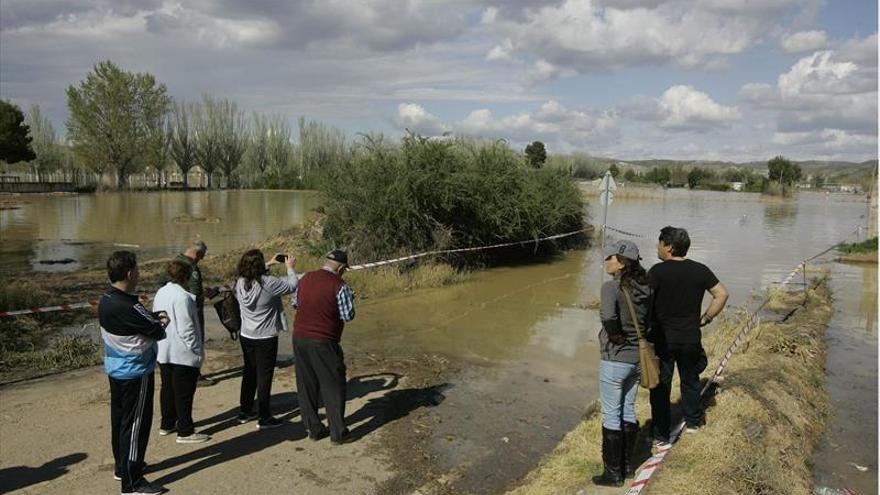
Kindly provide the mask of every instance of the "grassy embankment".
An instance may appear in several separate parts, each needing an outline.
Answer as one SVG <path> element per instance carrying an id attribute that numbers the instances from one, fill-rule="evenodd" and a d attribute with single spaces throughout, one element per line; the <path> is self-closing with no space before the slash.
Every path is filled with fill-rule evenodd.
<path id="1" fill-rule="evenodd" d="M 647 493 L 687 495 L 735 494 L 742 495 L 807 495 L 812 493 L 812 476 L 807 462 L 824 429 L 828 399 L 823 387 L 824 377 L 825 345 L 822 337 L 832 313 L 831 298 L 826 280 L 820 278 L 807 294 L 776 291 L 769 307 L 779 315 L 774 321 L 766 321 L 753 331 L 728 365 L 723 383 L 709 403 L 706 426 L 697 434 L 684 436 L 670 452 L 648 486 Z M 560 443 L 556 450 L 541 463 L 512 494 L 527 495 L 576 493 L 586 487 L 585 493 L 593 493 L 590 476 L 601 472 L 601 419 L 595 406 L 588 417 Z M 708 374 L 713 371 L 741 327 L 741 315 L 724 317 L 703 340 L 709 358 Z M 651 416 L 647 390 L 640 388 L 637 401 L 637 414 L 643 423 Z M 679 400 L 677 373 L 673 389 L 673 404 Z M 620 493 L 619 489 L 606 492 Z"/>
<path id="2" fill-rule="evenodd" d="M 876 236 L 859 243 L 843 243 L 837 246 L 837 249 L 841 254 L 838 260 L 846 262 L 862 262 L 877 263 L 878 259 L 878 238 Z"/>
<path id="3" fill-rule="evenodd" d="M 542 237 L 584 228 L 583 203 L 576 187 L 566 176 L 550 171 L 530 169 L 522 155 L 502 143 L 435 140 L 409 136 L 395 144 L 369 138 L 353 149 L 349 159 L 329 171 L 322 193 L 321 209 L 306 226 L 292 228 L 240 250 L 206 258 L 200 265 L 207 285 L 228 283 L 233 280 L 239 256 L 246 249 L 257 247 L 268 256 L 281 251 L 297 257 L 300 272 L 320 267 L 324 253 L 335 247 L 347 247 L 352 263 L 385 259 L 416 252 L 484 245 Z M 92 311 L 76 311 L 15 318 L 0 318 L 0 380 L 6 373 L 27 370 L 48 371 L 75 368 L 100 362 L 100 349 L 90 337 L 58 336 L 58 328 L 94 320 Z M 534 255 L 534 244 L 518 249 L 495 250 L 470 256 L 430 258 L 345 274 L 361 302 L 417 289 L 441 286 L 466 279 L 469 269 L 503 258 Z M 29 274 L 0 281 L 0 311 L 97 299 L 108 285 L 103 269 L 67 274 Z M 166 260 L 141 260 L 141 294 L 153 293 Z M 542 252 L 567 244 L 541 244 Z"/>

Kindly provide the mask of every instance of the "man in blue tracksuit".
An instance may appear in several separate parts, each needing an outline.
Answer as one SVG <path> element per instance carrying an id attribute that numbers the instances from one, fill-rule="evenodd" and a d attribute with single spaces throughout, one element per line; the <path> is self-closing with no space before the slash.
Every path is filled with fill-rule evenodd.
<path id="1" fill-rule="evenodd" d="M 157 341 L 165 338 L 164 328 L 169 319 L 165 313 L 152 314 L 138 301 L 138 297 L 133 293 L 140 278 L 135 254 L 128 251 L 117 251 L 112 254 L 106 263 L 111 286 L 101 298 L 98 308 L 98 315 L 104 347 L 104 368 L 109 377 L 111 402 L 111 441 L 115 464 L 115 478 L 121 481 L 121 493 L 125 495 L 154 494 L 165 492 L 163 488 L 152 485 L 143 476 L 144 459 L 152 422 L 154 387 L 154 370 L 157 360 Z"/>

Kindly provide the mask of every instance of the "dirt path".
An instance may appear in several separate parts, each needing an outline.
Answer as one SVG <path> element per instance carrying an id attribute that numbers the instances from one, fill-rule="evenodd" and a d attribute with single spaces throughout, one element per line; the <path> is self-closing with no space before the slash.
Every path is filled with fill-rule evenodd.
<path id="1" fill-rule="evenodd" d="M 196 494 L 233 493 L 268 494 L 272 493 L 325 494 L 395 493 L 413 482 L 398 483 L 394 467 L 403 461 L 394 449 L 410 440 L 399 432 L 412 432 L 411 421 L 418 421 L 420 410 L 443 402 L 442 387 L 435 387 L 446 361 L 436 356 L 393 357 L 364 354 L 348 358 L 349 372 L 347 419 L 357 442 L 335 447 L 326 440 L 315 442 L 308 440 L 299 419 L 293 369 L 289 362 L 290 340 L 282 338 L 279 359 L 284 360 L 276 371 L 273 388 L 273 412 L 286 422 L 282 428 L 258 432 L 253 423 L 239 425 L 235 419 L 240 381 L 240 355 L 229 341 L 217 334 L 204 371 L 217 379 L 217 385 L 197 388 L 194 409 L 197 429 L 214 437 L 206 444 L 184 446 L 176 444 L 173 436 L 158 436 L 158 376 L 151 437 L 147 454 L 148 478 L 166 486 L 174 493 Z M 0 389 L 0 493 L 118 493 L 119 483 L 113 480 L 113 461 L 109 446 L 109 394 L 106 376 L 99 366 L 11 385 Z"/>

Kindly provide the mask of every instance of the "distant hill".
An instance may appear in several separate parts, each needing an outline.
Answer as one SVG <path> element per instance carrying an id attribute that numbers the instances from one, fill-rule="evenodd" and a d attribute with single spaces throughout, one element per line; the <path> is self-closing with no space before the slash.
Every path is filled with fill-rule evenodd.
<path id="1" fill-rule="evenodd" d="M 820 174 L 824 176 L 843 180 L 848 179 L 858 179 L 872 174 L 878 168 L 878 159 L 861 162 L 833 161 L 822 161 L 816 160 L 800 161 L 792 160 L 800 165 L 805 174 L 811 175 Z M 645 170 L 656 167 L 671 167 L 680 165 L 686 169 L 695 167 L 706 168 L 747 168 L 759 170 L 766 170 L 768 161 L 738 162 L 699 160 L 669 160 L 659 159 L 626 161 L 601 158 L 596 158 L 597 162 L 627 163 L 637 170 Z"/>

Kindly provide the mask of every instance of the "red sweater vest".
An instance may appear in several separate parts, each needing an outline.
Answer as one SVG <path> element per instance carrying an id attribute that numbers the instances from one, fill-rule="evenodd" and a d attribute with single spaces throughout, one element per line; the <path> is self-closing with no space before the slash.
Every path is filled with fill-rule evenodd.
<path id="1" fill-rule="evenodd" d="M 338 275 L 321 269 L 305 274 L 299 282 L 297 290 L 297 301 L 298 307 L 294 321 L 293 337 L 338 342 L 341 338 L 345 322 L 340 319 L 336 297 L 344 282 Z"/>

